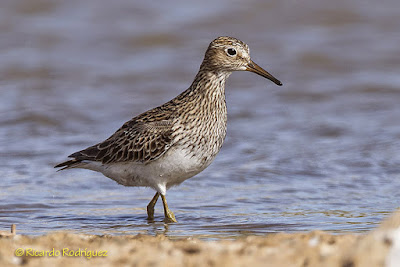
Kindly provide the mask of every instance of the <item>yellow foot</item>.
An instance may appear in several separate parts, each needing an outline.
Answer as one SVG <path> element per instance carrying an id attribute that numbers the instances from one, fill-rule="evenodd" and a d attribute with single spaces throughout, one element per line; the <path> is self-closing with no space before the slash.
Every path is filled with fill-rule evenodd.
<path id="1" fill-rule="evenodd" d="M 157 201 L 160 194 L 157 192 L 153 198 L 150 202 L 147 207 L 147 212 L 148 216 L 147 220 L 153 221 L 154 219 L 154 206 L 155 206 Z"/>
<path id="2" fill-rule="evenodd" d="M 161 195 L 162 200 L 163 202 L 164 208 L 164 212 L 165 216 L 164 221 L 166 223 L 176 223 L 177 221 L 173 213 L 168 207 L 168 205 L 166 199 L 164 195 Z"/>
<path id="3" fill-rule="evenodd" d="M 154 221 L 154 207 L 153 209 L 149 209 L 149 207 L 147 207 L 147 213 L 148 215 L 147 220 L 150 221 Z"/>
<path id="4" fill-rule="evenodd" d="M 177 221 L 172 211 L 168 209 L 169 210 L 165 212 L 165 216 L 164 221 L 166 223 L 177 223 Z"/>

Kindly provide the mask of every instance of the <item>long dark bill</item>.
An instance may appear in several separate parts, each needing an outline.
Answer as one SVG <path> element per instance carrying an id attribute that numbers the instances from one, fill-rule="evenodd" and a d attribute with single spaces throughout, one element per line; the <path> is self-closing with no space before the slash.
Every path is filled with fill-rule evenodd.
<path id="1" fill-rule="evenodd" d="M 247 66 L 246 70 L 257 74 L 270 80 L 279 86 L 283 86 L 282 85 L 281 81 L 280 81 L 273 76 L 262 68 L 252 61 L 250 61 L 250 62 Z"/>

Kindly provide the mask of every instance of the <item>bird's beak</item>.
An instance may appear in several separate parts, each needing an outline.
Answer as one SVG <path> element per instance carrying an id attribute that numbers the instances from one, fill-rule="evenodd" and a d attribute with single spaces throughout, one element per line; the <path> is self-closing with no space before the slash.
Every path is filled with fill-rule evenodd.
<path id="1" fill-rule="evenodd" d="M 273 76 L 262 68 L 252 61 L 250 59 L 250 63 L 247 65 L 246 70 L 257 74 L 270 80 L 279 86 L 283 86 L 282 85 L 281 81 L 280 81 Z"/>

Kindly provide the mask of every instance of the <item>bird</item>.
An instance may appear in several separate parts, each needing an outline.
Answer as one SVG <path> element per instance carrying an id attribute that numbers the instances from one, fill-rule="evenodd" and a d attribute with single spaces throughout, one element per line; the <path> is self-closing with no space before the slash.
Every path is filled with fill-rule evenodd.
<path id="1" fill-rule="evenodd" d="M 249 46 L 235 37 L 222 36 L 215 39 L 209 44 L 198 72 L 189 88 L 168 102 L 147 111 L 133 118 L 125 123 L 113 134 L 106 140 L 67 156 L 72 159 L 54 166 L 60 170 L 75 168 L 81 168 L 99 172 L 124 186 L 140 187 L 149 187 L 157 191 L 147 206 L 147 217 L 148 221 L 154 221 L 154 209 L 160 195 L 163 203 L 164 213 L 164 223 L 177 223 L 174 213 L 169 209 L 166 199 L 166 193 L 168 189 L 179 184 L 201 172 L 210 165 L 220 150 L 226 136 L 227 122 L 227 112 L 225 96 L 225 81 L 235 71 L 247 71 L 255 73 L 281 86 L 281 82 L 251 60 Z"/>

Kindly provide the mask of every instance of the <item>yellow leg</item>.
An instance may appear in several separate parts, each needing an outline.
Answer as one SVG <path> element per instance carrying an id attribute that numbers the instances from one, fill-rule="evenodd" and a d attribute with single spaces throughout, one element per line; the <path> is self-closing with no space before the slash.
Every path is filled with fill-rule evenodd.
<path id="1" fill-rule="evenodd" d="M 161 194 L 161 197 L 163 202 L 165 218 L 164 220 L 166 223 L 177 222 L 173 213 L 168 207 L 168 205 L 165 196 Z"/>
<path id="2" fill-rule="evenodd" d="M 154 220 L 154 208 L 157 202 L 158 198 L 160 194 L 161 193 L 156 192 L 156 193 L 153 198 L 150 202 L 147 207 L 148 220 Z"/>

